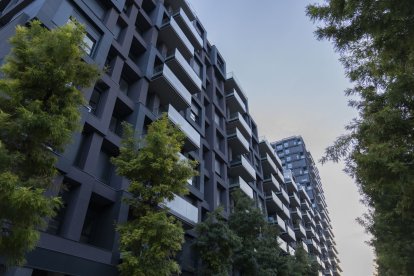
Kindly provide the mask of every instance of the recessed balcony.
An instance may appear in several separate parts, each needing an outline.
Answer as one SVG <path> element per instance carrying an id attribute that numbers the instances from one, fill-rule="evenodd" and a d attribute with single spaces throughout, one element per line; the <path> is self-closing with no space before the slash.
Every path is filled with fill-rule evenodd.
<path id="1" fill-rule="evenodd" d="M 279 196 L 280 196 L 281 200 L 287 205 L 291 204 L 290 203 L 289 195 L 288 195 L 284 189 L 280 189 L 282 190 L 276 194 Z"/>
<path id="2" fill-rule="evenodd" d="M 247 109 L 246 106 L 236 89 L 229 90 L 231 91 L 226 92 L 226 97 L 227 107 L 233 112 L 247 113 Z"/>
<path id="3" fill-rule="evenodd" d="M 232 150 L 233 154 L 243 154 L 249 152 L 249 142 L 237 128 L 236 128 L 230 133 L 229 133 L 227 137 L 228 145 Z"/>
<path id="4" fill-rule="evenodd" d="M 300 205 L 300 201 L 297 195 L 295 194 L 297 193 L 294 193 L 289 196 L 291 205 L 295 207 L 299 207 Z"/>
<path id="5" fill-rule="evenodd" d="M 171 53 L 169 53 L 166 59 L 166 63 L 169 67 L 174 73 L 190 93 L 193 94 L 200 92 L 202 85 L 202 81 L 192 68 L 184 57 L 179 51 L 180 50 L 176 49 Z"/>
<path id="6" fill-rule="evenodd" d="M 186 148 L 195 150 L 200 148 L 201 140 L 200 134 L 193 128 L 179 112 L 170 105 L 169 106 L 167 115 L 171 122 L 172 122 L 186 135 L 187 139 L 186 139 L 184 147 Z"/>
<path id="7" fill-rule="evenodd" d="M 200 49 L 203 47 L 203 39 L 197 31 L 195 27 L 186 14 L 183 10 L 184 9 L 180 9 L 172 15 L 181 28 L 182 30 L 195 48 Z"/>
<path id="8" fill-rule="evenodd" d="M 274 224 L 278 225 L 278 226 L 282 232 L 286 232 L 286 224 L 284 220 L 280 217 L 278 215 L 274 215 L 269 217 L 268 216 L 268 221 L 270 224 Z"/>
<path id="9" fill-rule="evenodd" d="M 154 68 L 154 72 L 151 83 L 151 88 L 156 92 L 160 99 L 163 105 L 168 104 L 172 104 L 176 108 L 181 109 L 179 110 L 185 109 L 191 106 L 191 95 L 190 93 L 176 76 L 169 67 L 168 65 L 164 64 Z"/>
<path id="10" fill-rule="evenodd" d="M 171 213 L 180 219 L 189 224 L 194 225 L 199 222 L 198 215 L 198 208 L 179 196 L 176 195 L 174 199 L 171 201 L 166 201 L 165 206 L 169 208 L 170 213 Z"/>
<path id="11" fill-rule="evenodd" d="M 282 163 L 280 159 L 274 151 L 272 147 L 268 141 L 263 137 L 262 137 L 260 142 L 259 145 L 259 150 L 261 154 L 268 153 L 271 157 L 278 169 L 278 170 L 282 170 Z M 283 176 L 281 173 L 282 178 L 283 180 Z"/>
<path id="12" fill-rule="evenodd" d="M 240 176 L 247 180 L 248 181 L 252 181 L 256 180 L 256 171 L 247 159 L 247 158 L 242 155 L 241 155 L 234 157 L 234 158 L 230 163 L 230 174 L 234 176 Z"/>
<path id="13" fill-rule="evenodd" d="M 230 186 L 230 188 L 237 187 L 241 189 L 244 193 L 252 199 L 254 198 L 253 191 L 253 190 L 247 182 L 243 180 L 243 178 L 239 176 L 240 177 L 234 178 L 230 178 L 229 184 Z"/>
<path id="14" fill-rule="evenodd" d="M 276 213 L 284 219 L 290 219 L 290 214 L 289 210 L 282 202 L 279 198 L 274 192 L 270 191 L 271 192 L 266 193 L 266 204 L 268 212 L 269 213 Z"/>
<path id="15" fill-rule="evenodd" d="M 251 137 L 252 135 L 252 131 L 249 125 L 244 118 L 239 112 L 235 112 L 237 113 L 234 113 L 229 116 L 228 123 L 227 125 L 229 129 L 233 129 L 236 128 L 240 130 L 246 137 Z"/>
<path id="16" fill-rule="evenodd" d="M 285 170 L 283 173 L 284 177 L 284 181 L 286 184 L 287 188 L 290 193 L 296 193 L 298 192 L 298 188 L 291 171 L 289 170 Z"/>
<path id="17" fill-rule="evenodd" d="M 306 238 L 306 231 L 302 224 L 299 224 L 294 227 L 294 229 L 296 234 L 298 238 Z"/>
<path id="18" fill-rule="evenodd" d="M 277 174 L 277 168 L 274 162 L 271 157 L 268 153 L 264 153 L 265 154 L 262 154 L 261 158 L 263 170 L 264 175 L 265 174 Z"/>
<path id="19" fill-rule="evenodd" d="M 277 240 L 279 245 L 281 249 L 282 250 L 286 253 L 288 253 L 288 251 L 287 247 L 288 247 L 287 243 L 279 237 L 277 237 Z"/>
<path id="20" fill-rule="evenodd" d="M 164 43 L 168 44 L 168 48 L 172 49 L 177 48 L 183 55 L 187 59 L 191 58 L 194 53 L 194 47 L 178 24 L 174 17 L 170 17 L 167 21 L 163 22 L 159 32 L 159 36 Z"/>
<path id="21" fill-rule="evenodd" d="M 282 237 L 286 239 L 287 241 L 291 242 L 296 241 L 296 237 L 295 233 L 290 226 L 286 225 L 286 231 L 284 232 L 282 232 Z"/>
<path id="22" fill-rule="evenodd" d="M 294 208 L 291 208 L 291 215 L 293 219 L 297 219 L 301 220 L 302 218 L 302 214 L 300 210 L 296 207 L 292 207 Z"/>
<path id="23" fill-rule="evenodd" d="M 300 243 L 303 249 L 308 253 L 309 253 L 308 247 L 306 243 L 303 241 L 300 242 Z"/>
<path id="24" fill-rule="evenodd" d="M 272 174 L 268 174 L 270 175 L 265 176 L 265 178 L 263 181 L 264 190 L 267 191 L 271 191 L 275 192 L 275 193 L 280 191 L 280 185 L 278 181 L 276 179 Z"/>

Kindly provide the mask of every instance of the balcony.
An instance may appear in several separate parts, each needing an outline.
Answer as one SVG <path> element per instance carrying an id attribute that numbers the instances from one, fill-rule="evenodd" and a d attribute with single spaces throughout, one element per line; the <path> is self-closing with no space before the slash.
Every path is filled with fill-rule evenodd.
<path id="1" fill-rule="evenodd" d="M 200 49 L 203 47 L 203 39 L 197 31 L 195 27 L 186 14 L 182 9 L 180 9 L 175 13 L 174 12 L 173 16 L 183 32 L 184 32 L 187 37 L 195 47 L 195 48 Z"/>
<path id="2" fill-rule="evenodd" d="M 293 194 L 289 196 L 291 205 L 295 207 L 300 207 L 300 200 L 297 195 L 298 194 L 294 193 Z"/>
<path id="3" fill-rule="evenodd" d="M 303 249 L 308 253 L 309 253 L 308 247 L 306 243 L 303 241 L 300 242 L 300 243 Z"/>
<path id="4" fill-rule="evenodd" d="M 171 213 L 180 219 L 189 224 L 194 225 L 199 222 L 198 221 L 198 208 L 185 200 L 179 196 L 175 196 L 175 198 L 171 201 L 165 202 L 165 206 L 169 208 L 170 213 Z"/>
<path id="5" fill-rule="evenodd" d="M 259 149 L 261 154 L 263 154 L 268 153 L 272 158 L 275 164 L 279 170 L 282 170 L 281 160 L 279 158 L 274 152 L 274 151 L 272 147 L 265 137 L 261 137 L 261 139 L 259 145 Z"/>
<path id="6" fill-rule="evenodd" d="M 286 231 L 284 232 L 282 232 L 282 237 L 286 239 L 287 241 L 291 242 L 296 241 L 296 237 L 295 233 L 290 226 L 286 225 Z"/>
<path id="7" fill-rule="evenodd" d="M 249 125 L 244 118 L 239 112 L 238 112 L 231 114 L 228 120 L 228 127 L 232 129 L 233 128 L 237 128 L 247 137 L 251 137 L 252 135 L 252 131 Z"/>
<path id="8" fill-rule="evenodd" d="M 302 218 L 302 214 L 300 210 L 296 207 L 292 207 L 294 208 L 291 208 L 291 215 L 293 219 L 297 219 L 301 220 Z"/>
<path id="9" fill-rule="evenodd" d="M 280 196 L 281 200 L 287 205 L 291 204 L 290 203 L 289 195 L 288 195 L 284 189 L 281 189 L 280 192 L 277 193 L 278 196 Z"/>
<path id="10" fill-rule="evenodd" d="M 244 193 L 252 199 L 254 198 L 253 194 L 253 190 L 248 183 L 244 181 L 242 177 L 238 176 L 240 177 L 230 179 L 230 188 L 237 187 L 241 189 Z"/>
<path id="11" fill-rule="evenodd" d="M 278 226 L 282 232 L 286 232 L 286 225 L 284 220 L 277 215 L 272 216 L 268 217 L 268 221 L 269 223 L 278 225 Z"/>
<path id="12" fill-rule="evenodd" d="M 166 64 L 164 64 L 155 68 L 151 84 L 151 88 L 156 91 L 161 101 L 162 105 L 172 104 L 176 108 L 180 110 L 185 109 L 191 106 L 191 94 L 180 81 Z"/>
<path id="13" fill-rule="evenodd" d="M 179 155 L 180 160 L 187 161 L 188 161 L 188 158 L 182 154 L 180 152 Z M 193 178 L 189 178 L 187 181 L 188 184 L 191 185 L 193 184 Z"/>
<path id="14" fill-rule="evenodd" d="M 264 190 L 267 191 L 279 192 L 280 190 L 280 186 L 279 182 L 276 179 L 272 174 L 268 175 L 267 175 L 263 181 Z"/>
<path id="15" fill-rule="evenodd" d="M 288 253 L 288 249 L 287 248 L 288 246 L 286 242 L 279 237 L 277 237 L 277 240 L 281 249 L 286 253 Z"/>
<path id="16" fill-rule="evenodd" d="M 294 227 L 295 233 L 296 233 L 298 238 L 306 238 L 306 231 L 302 224 L 299 223 L 299 224 Z"/>
<path id="17" fill-rule="evenodd" d="M 200 92 L 202 85 L 202 81 L 192 68 L 184 57 L 177 48 L 172 53 L 168 55 L 165 61 L 169 67 L 182 82 L 188 91 L 192 94 Z"/>
<path id="18" fill-rule="evenodd" d="M 311 202 L 311 201 L 308 194 L 307 193 L 304 186 L 300 185 L 298 185 L 299 195 L 301 199 L 303 199 L 309 203 Z"/>
<path id="19" fill-rule="evenodd" d="M 297 193 L 298 191 L 298 187 L 295 181 L 291 171 L 289 170 L 285 170 L 283 171 L 284 181 L 286 184 L 289 192 L 293 193 Z"/>
<path id="20" fill-rule="evenodd" d="M 316 233 L 314 229 L 311 227 L 307 227 L 306 230 L 308 237 L 312 238 L 315 237 L 316 237 Z"/>
<path id="21" fill-rule="evenodd" d="M 249 142 L 237 128 L 235 128 L 235 129 L 232 133 L 228 134 L 227 139 L 229 147 L 232 149 L 233 153 L 238 154 L 243 154 L 249 152 Z"/>
<path id="22" fill-rule="evenodd" d="M 295 249 L 294 249 L 290 246 L 288 246 L 288 253 L 292 256 L 296 255 L 295 254 Z"/>
<path id="23" fill-rule="evenodd" d="M 201 140 L 200 135 L 186 120 L 181 114 L 170 105 L 169 106 L 167 115 L 171 122 L 172 122 L 186 135 L 187 139 L 185 143 L 184 147 L 195 150 L 200 148 Z"/>
<path id="24" fill-rule="evenodd" d="M 316 250 L 316 244 L 314 240 L 312 239 L 306 239 L 305 242 L 308 246 L 308 248 L 310 248 Z"/>
<path id="25" fill-rule="evenodd" d="M 168 48 L 172 49 L 177 48 L 183 55 L 187 59 L 191 58 L 194 53 L 194 47 L 176 21 L 174 17 L 170 17 L 170 19 L 162 24 L 159 32 L 159 36 L 163 42 L 167 44 Z"/>
<path id="26" fill-rule="evenodd" d="M 282 219 L 290 219 L 290 214 L 288 208 L 285 206 L 283 204 L 279 198 L 274 192 L 270 191 L 271 192 L 266 193 L 266 200 L 268 213 L 273 213 L 278 212 L 276 213 L 284 218 Z"/>
<path id="27" fill-rule="evenodd" d="M 265 154 L 262 154 L 261 158 L 263 169 L 263 173 L 266 174 L 277 174 L 277 168 L 271 157 L 268 153 L 263 153 Z"/>
<path id="28" fill-rule="evenodd" d="M 236 89 L 229 90 L 231 91 L 226 92 L 226 98 L 227 106 L 231 111 L 236 112 L 245 113 L 248 111 L 247 110 L 246 106 Z"/>
<path id="29" fill-rule="evenodd" d="M 230 163 L 230 174 L 234 176 L 240 176 L 242 177 L 248 181 L 252 181 L 256 180 L 256 172 L 252 165 L 250 163 L 243 155 L 239 155 L 234 158 Z"/>

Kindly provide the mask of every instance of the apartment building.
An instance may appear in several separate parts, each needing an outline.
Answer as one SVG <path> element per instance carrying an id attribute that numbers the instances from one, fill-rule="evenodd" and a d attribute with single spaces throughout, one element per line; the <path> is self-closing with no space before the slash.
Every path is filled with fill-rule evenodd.
<path id="1" fill-rule="evenodd" d="M 63 200 L 64 205 L 57 217 L 50 221 L 48 229 L 42 232 L 38 247 L 27 255 L 27 266 L 10 271 L 8 275 L 117 275 L 117 266 L 121 257 L 118 250 L 118 237 L 114 225 L 127 221 L 129 207 L 121 200 L 127 194 L 128 181 L 116 175 L 109 158 L 118 154 L 122 133 L 121 122 L 126 121 L 132 124 L 139 135 L 145 135 L 148 125 L 163 113 L 186 134 L 186 141 L 180 156 L 199 161 L 199 175 L 188 181 L 190 193 L 187 197 L 177 197 L 167 204 L 171 213 L 182 221 L 186 231 L 184 248 L 178 257 L 184 275 L 192 275 L 196 268 L 197 261 L 190 245 L 195 233 L 191 229 L 210 211 L 221 205 L 228 216 L 230 200 L 228 189 L 238 187 L 245 191 L 265 211 L 262 183 L 263 179 L 260 160 L 257 127 L 249 114 L 247 99 L 236 77 L 227 73 L 225 61 L 216 47 L 208 42 L 206 32 L 187 2 L 183 0 L 116 0 L 8 0 L 0 2 L 0 58 L 4 58 L 11 48 L 6 41 L 13 33 L 17 24 L 23 25 L 34 19 L 38 19 L 48 28 L 54 28 L 75 19 L 87 27 L 85 62 L 96 64 L 106 71 L 94 86 L 83 91 L 88 104 L 82 107 L 82 132 L 74 134 L 73 143 L 60 155 L 57 167 L 60 173 L 56 184 Z"/>
<path id="2" fill-rule="evenodd" d="M 275 221 L 279 222 L 283 225 L 282 219 L 285 219 L 286 226 L 291 223 L 294 227 L 296 233 L 300 233 L 303 243 L 307 245 L 308 251 L 311 255 L 315 257 L 322 269 L 323 275 L 338 275 L 341 271 L 339 264 L 339 260 L 328 210 L 319 173 L 311 154 L 306 148 L 305 142 L 301 136 L 293 136 L 271 143 L 273 150 L 280 159 L 284 171 L 285 185 L 295 187 L 287 190 L 288 194 L 292 195 L 296 191 L 300 202 L 298 206 L 291 205 L 291 214 L 297 216 L 291 217 L 290 221 L 285 218 L 276 217 Z M 288 244 L 290 240 L 285 240 Z"/>
<path id="3" fill-rule="evenodd" d="M 256 124 L 250 115 L 247 96 L 236 76 L 226 71 L 226 64 L 218 49 L 208 41 L 206 31 L 194 12 L 185 0 L 8 0 L 0 2 L 0 63 L 10 50 L 7 39 L 14 34 L 15 27 L 37 19 L 50 29 L 64 24 L 74 19 L 84 24 L 87 29 L 85 62 L 96 64 L 106 71 L 94 86 L 83 91 L 88 104 L 82 107 L 82 132 L 74 134 L 73 141 L 59 157 L 57 168 L 60 172 L 54 184 L 65 204 L 43 233 L 36 248 L 28 254 L 26 266 L 8 271 L 8 275 L 118 275 L 116 265 L 122 260 L 118 250 L 118 237 L 114 225 L 127 221 L 129 208 L 121 199 L 127 195 L 128 181 L 116 175 L 109 158 L 118 154 L 122 133 L 121 122 L 126 121 L 133 125 L 138 135 L 145 136 L 148 125 L 163 113 L 184 132 L 186 138 L 181 157 L 199 161 L 199 175 L 188 181 L 190 195 L 176 198 L 167 204 L 171 214 L 181 220 L 186 231 L 184 247 L 178 258 L 184 275 L 193 275 L 199 265 L 190 243 L 195 237 L 192 228 L 219 205 L 224 207 L 224 215 L 228 216 L 231 204 L 230 189 L 240 189 L 256 202 L 258 208 L 268 215 L 269 222 L 277 224 L 281 231 L 279 241 L 286 254 L 293 254 L 298 245 L 317 258 L 324 272 L 337 266 L 325 264 L 337 260 L 333 239 L 325 240 L 332 234 L 326 212 L 320 215 L 314 195 L 301 185 L 300 179 L 285 168 L 285 158 L 280 159 L 269 142 L 259 138 Z M 320 232 L 325 242 L 319 241 Z"/>

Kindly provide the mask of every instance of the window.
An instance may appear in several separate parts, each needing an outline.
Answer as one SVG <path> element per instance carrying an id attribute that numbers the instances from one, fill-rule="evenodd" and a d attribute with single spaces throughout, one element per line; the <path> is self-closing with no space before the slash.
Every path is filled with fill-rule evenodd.
<path id="1" fill-rule="evenodd" d="M 284 144 L 284 147 L 288 147 L 289 145 L 288 141 L 287 143 L 286 141 Z"/>
<path id="2" fill-rule="evenodd" d="M 220 126 L 221 126 L 221 119 L 220 115 L 215 112 L 214 116 L 214 120 L 217 125 Z"/>
<path id="3" fill-rule="evenodd" d="M 192 67 L 196 74 L 201 78 L 202 74 L 202 65 L 200 61 L 197 60 L 199 59 L 194 59 L 194 61 Z"/>
<path id="4" fill-rule="evenodd" d="M 282 144 L 278 144 L 276 147 L 277 150 L 282 150 L 283 149 L 283 145 Z"/>
<path id="5" fill-rule="evenodd" d="M 83 49 L 87 55 L 91 56 L 92 55 L 96 44 L 96 40 L 90 35 L 87 32 L 83 39 L 84 45 L 83 44 Z"/>
<path id="6" fill-rule="evenodd" d="M 129 88 L 129 84 L 127 80 L 124 78 L 122 76 L 119 82 L 119 85 L 120 91 L 127 95 L 128 95 Z"/>
<path id="7" fill-rule="evenodd" d="M 285 149 L 284 153 L 287 154 L 291 153 L 290 152 L 290 150 L 289 149 Z"/>
<path id="8" fill-rule="evenodd" d="M 217 175 L 221 176 L 221 162 L 217 159 L 215 159 L 215 171 Z"/>
<path id="9" fill-rule="evenodd" d="M 287 168 L 290 169 L 292 168 L 292 164 L 290 162 L 288 165 L 287 163 Z"/>
<path id="10" fill-rule="evenodd" d="M 89 102 L 89 105 L 91 109 L 91 113 L 95 115 L 98 115 L 99 111 L 99 106 L 102 94 L 102 92 L 99 88 L 95 87 L 95 89 L 94 89 Z"/>
<path id="11" fill-rule="evenodd" d="M 291 156 L 287 156 L 286 159 L 287 162 L 290 162 L 291 160 Z"/>
<path id="12" fill-rule="evenodd" d="M 201 110 L 200 112 L 200 107 L 196 106 L 198 105 L 192 104 L 191 109 L 190 115 L 190 119 L 192 120 L 199 125 L 200 123 L 200 116 Z"/>

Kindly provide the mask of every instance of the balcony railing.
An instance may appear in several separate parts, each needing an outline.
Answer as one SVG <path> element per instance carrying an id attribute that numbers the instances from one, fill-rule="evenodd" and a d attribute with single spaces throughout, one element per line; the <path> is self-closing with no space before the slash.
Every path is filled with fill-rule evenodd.
<path id="1" fill-rule="evenodd" d="M 151 85 L 152 85 L 155 91 L 163 102 L 170 103 L 176 107 L 180 109 L 184 109 L 190 107 L 192 98 L 190 92 L 186 88 L 166 64 L 159 66 L 154 68 L 154 72 Z"/>
<path id="2" fill-rule="evenodd" d="M 179 9 L 178 11 L 173 14 L 173 16 L 179 24 L 184 32 L 185 32 L 187 36 L 195 46 L 199 49 L 203 47 L 203 40 L 199 33 L 197 31 L 195 27 L 186 14 L 182 9 Z"/>
<path id="3" fill-rule="evenodd" d="M 241 175 L 245 177 L 245 179 L 252 180 L 256 180 L 256 172 L 252 165 L 250 163 L 243 155 L 239 155 L 234 158 L 230 163 L 230 169 L 233 170 L 236 175 Z"/>
<path id="4" fill-rule="evenodd" d="M 249 125 L 244 118 L 239 112 L 235 112 L 237 113 L 230 114 L 228 121 L 228 122 L 230 125 L 234 125 L 239 128 L 239 130 L 243 132 L 243 134 L 247 136 L 247 137 L 251 137 L 252 135 L 252 131 Z"/>
<path id="5" fill-rule="evenodd" d="M 170 17 L 169 20 L 163 22 L 160 31 L 160 36 L 164 42 L 169 43 L 170 48 L 179 48 L 181 53 L 187 58 L 190 58 L 194 53 L 194 48 L 192 44 L 179 25 L 176 21 L 174 17 Z"/>
<path id="6" fill-rule="evenodd" d="M 192 68 L 184 57 L 179 51 L 178 49 L 174 49 L 174 51 L 168 54 L 167 59 L 166 57 L 166 62 L 171 69 L 179 78 L 188 90 L 192 94 L 200 92 L 202 85 L 202 81 Z"/>
<path id="7" fill-rule="evenodd" d="M 275 192 L 279 192 L 280 190 L 280 185 L 278 181 L 276 179 L 272 174 L 268 174 L 263 181 L 263 183 L 265 187 L 266 190 L 271 190 Z"/>
<path id="8" fill-rule="evenodd" d="M 231 111 L 236 111 L 244 113 L 248 112 L 246 106 L 236 89 L 232 89 L 232 90 L 227 92 L 226 95 L 227 104 L 230 109 L 231 107 Z"/>
<path id="9" fill-rule="evenodd" d="M 239 176 L 240 177 L 234 178 L 230 178 L 230 187 L 238 187 L 247 195 L 251 198 L 254 199 L 253 190 L 247 182 L 243 180 L 243 178 Z"/>
<path id="10" fill-rule="evenodd" d="M 286 225 L 284 220 L 277 215 L 275 215 L 268 218 L 269 223 L 276 224 L 279 226 L 282 232 L 286 232 Z"/>
<path id="11" fill-rule="evenodd" d="M 235 151 L 238 153 L 245 153 L 249 151 L 249 142 L 238 129 L 239 128 L 235 128 L 235 129 L 232 133 L 228 134 L 228 143 L 232 148 L 233 152 Z M 239 143 L 235 143 L 236 140 Z"/>
<path id="12" fill-rule="evenodd" d="M 168 109 L 168 117 L 174 124 L 178 126 L 192 143 L 195 147 L 200 148 L 201 140 L 200 135 L 184 118 L 181 114 L 170 105 Z"/>
<path id="13" fill-rule="evenodd" d="M 195 224 L 198 223 L 198 208 L 185 200 L 179 196 L 175 196 L 175 198 L 171 201 L 169 201 L 165 202 L 165 206 L 169 208 L 171 212 L 172 213 L 182 219 L 191 224 Z"/>

